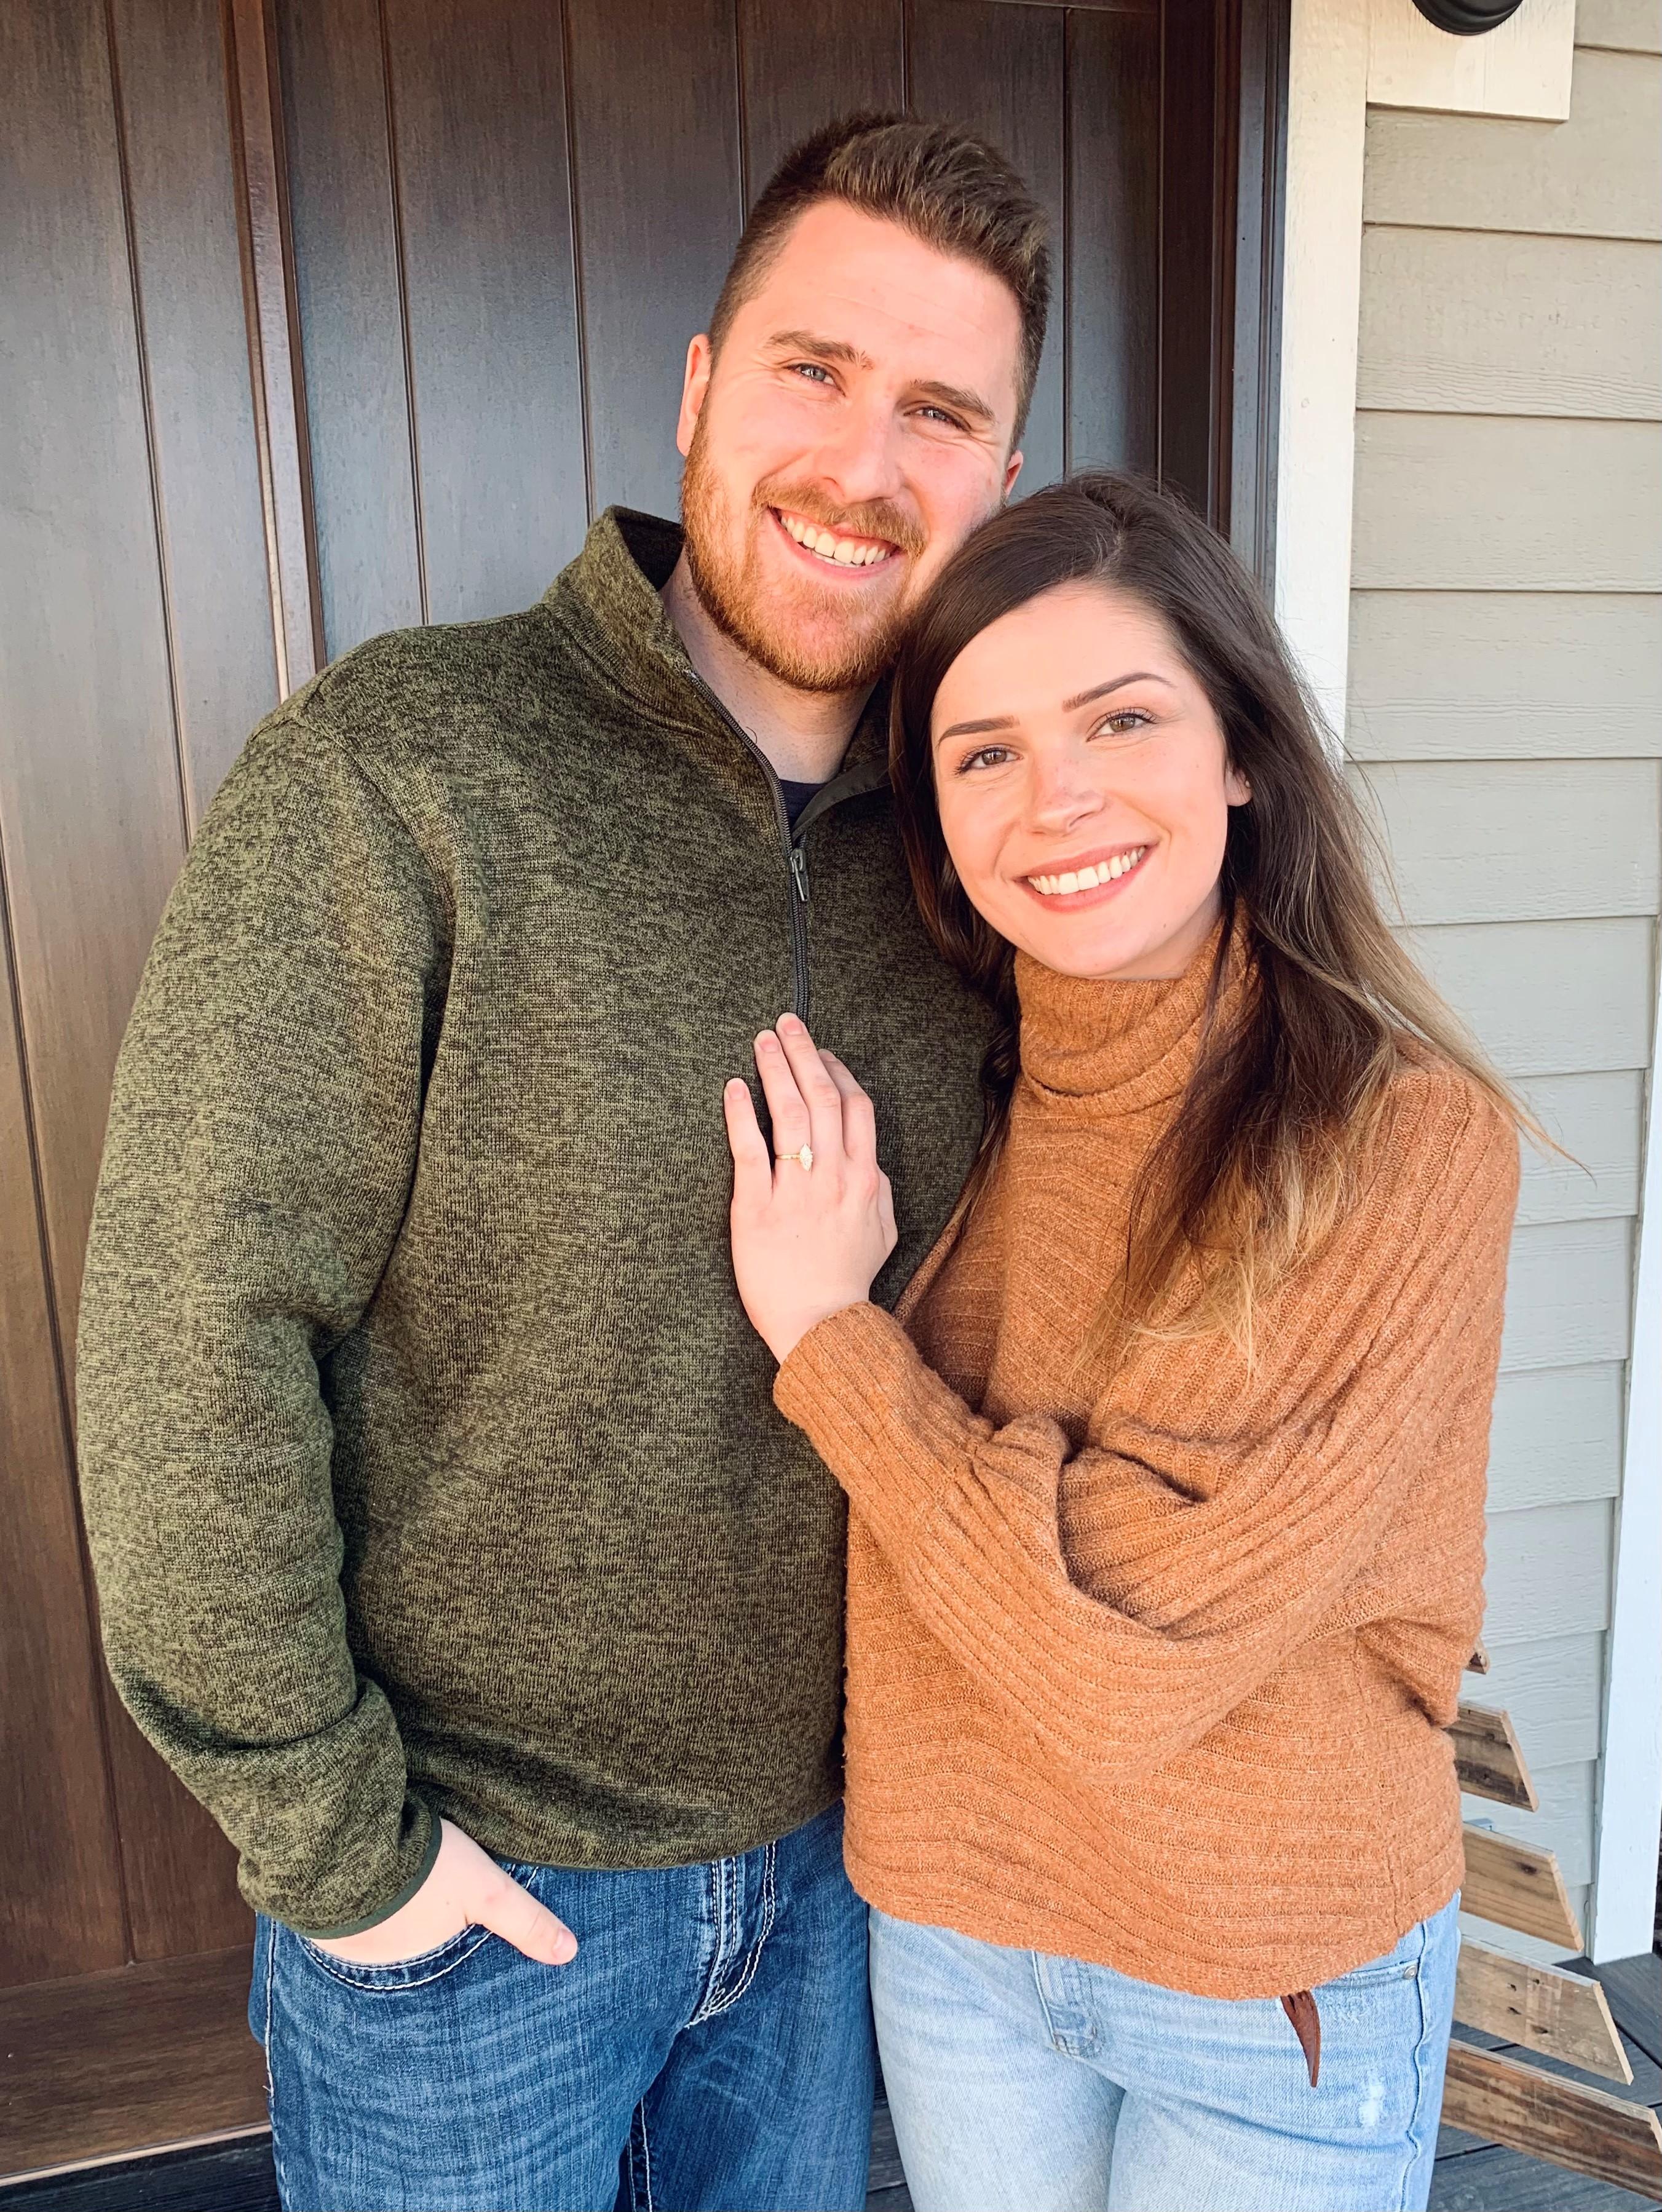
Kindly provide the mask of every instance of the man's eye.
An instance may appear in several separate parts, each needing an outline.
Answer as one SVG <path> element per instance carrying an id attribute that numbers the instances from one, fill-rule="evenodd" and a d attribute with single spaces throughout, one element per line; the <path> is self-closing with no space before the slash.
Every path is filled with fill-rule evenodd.
<path id="1" fill-rule="evenodd" d="M 808 380 L 818 380 L 828 385 L 834 381 L 829 371 L 822 364 L 811 362 L 798 362 L 791 365 L 793 373 Z"/>
<path id="2" fill-rule="evenodd" d="M 918 410 L 921 415 L 953 428 L 961 430 L 966 427 L 961 419 L 943 409 L 932 406 L 926 406 Z"/>

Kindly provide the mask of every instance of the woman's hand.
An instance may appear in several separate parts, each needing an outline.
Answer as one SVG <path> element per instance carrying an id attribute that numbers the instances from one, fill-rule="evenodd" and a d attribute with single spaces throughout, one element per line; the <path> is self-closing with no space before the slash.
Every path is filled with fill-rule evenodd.
<path id="1" fill-rule="evenodd" d="M 773 1122 L 774 1155 L 770 1157 L 747 1085 L 736 1078 L 725 1088 L 724 1103 L 736 1175 L 730 1224 L 739 1296 L 752 1322 L 780 1363 L 819 1320 L 868 1297 L 872 1280 L 897 1243 L 891 1187 L 876 1160 L 875 1115 L 870 1100 L 839 1059 L 816 1048 L 806 1027 L 792 1015 L 757 1038 L 755 1054 Z M 798 1157 L 806 1146 L 812 1164 Z"/>
<path id="2" fill-rule="evenodd" d="M 438 1856 L 422 1887 L 401 1908 L 373 1927 L 349 1936 L 313 1942 L 319 1949 L 358 1964 L 388 1964 L 420 1957 L 446 1943 L 471 1923 L 486 1927 L 534 1960 L 552 1965 L 567 1964 L 577 1954 L 577 1940 L 558 1918 L 501 1869 L 469 1835 L 445 1819 Z"/>

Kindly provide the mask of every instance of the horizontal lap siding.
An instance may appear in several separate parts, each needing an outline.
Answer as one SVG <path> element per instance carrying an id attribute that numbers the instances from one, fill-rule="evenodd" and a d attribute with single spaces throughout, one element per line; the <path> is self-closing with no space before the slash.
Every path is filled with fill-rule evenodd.
<path id="1" fill-rule="evenodd" d="M 1526 1152 L 1490 1452 L 1487 1638 L 1492 1671 L 1470 1694 L 1512 1711 L 1542 1802 L 1535 1815 L 1470 1799 L 1466 1816 L 1556 1850 L 1579 1909 L 1592 1881 L 1604 1662 L 1622 1457 L 1647 1070 L 1652 1066 L 1658 907 L 1662 906 L 1662 11 L 1653 0 L 1580 0 L 1571 118 L 1561 125 L 1395 111 L 1370 115 L 1365 190 L 1348 743 L 1354 787 L 1380 839 L 1405 939 L 1566 1155 Z"/>

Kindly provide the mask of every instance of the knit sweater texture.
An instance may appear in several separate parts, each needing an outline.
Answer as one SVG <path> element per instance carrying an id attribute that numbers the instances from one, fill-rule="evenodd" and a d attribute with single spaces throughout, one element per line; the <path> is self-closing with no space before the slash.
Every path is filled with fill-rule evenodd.
<path id="1" fill-rule="evenodd" d="M 658 596 L 681 543 L 670 525 L 610 514 L 540 605 L 505 619 L 382 636 L 344 657 L 261 726 L 210 809 L 161 922 L 120 1059 L 84 1283 L 78 1360 L 82 1486 L 110 1667 L 138 1723 L 237 1844 L 248 1901 L 310 1934 L 346 1934 L 395 1910 L 431 1865 L 441 1814 L 505 1856 L 576 1867 L 659 1868 L 751 1849 L 819 1813 L 839 1795 L 846 1505 L 823 1465 L 771 1404 L 772 1362 L 741 1310 L 731 1272 L 723 1080 L 752 1069 L 752 1038 L 794 1002 L 870 1086 L 902 1185 L 900 1246 L 876 1291 L 895 1295 L 945 1222 L 976 1145 L 986 1012 L 931 951 L 915 915 L 886 785 L 881 700 L 791 833 L 772 772 L 696 678 Z"/>
<path id="2" fill-rule="evenodd" d="M 851 1498 L 847 1863 L 862 1894 L 893 1916 L 1102 1965 L 1164 1986 L 1220 1997 L 1273 1996 L 1309 1988 L 1379 1955 L 1459 1887 L 1462 1863 L 1459 1796 L 1447 1729 L 1481 1620 L 1485 1460 L 1518 1164 L 1514 1131 L 1477 1085 L 1424 1050 L 1406 1043 L 1350 1210 L 1328 1243 L 1259 1303 L 1251 1358 L 1225 1338 L 1137 1334 L 1113 1353 L 1131 1191 L 1196 1063 L 1216 941 L 1175 981 L 1071 980 L 1019 957 L 1022 1067 L 1005 1148 L 983 1200 L 943 1237 L 895 1317 L 870 1304 L 850 1307 L 811 1330 L 779 1370 L 776 1401 L 812 1438 Z M 1237 937 L 1216 1018 L 1237 1019 L 1253 978 Z"/>

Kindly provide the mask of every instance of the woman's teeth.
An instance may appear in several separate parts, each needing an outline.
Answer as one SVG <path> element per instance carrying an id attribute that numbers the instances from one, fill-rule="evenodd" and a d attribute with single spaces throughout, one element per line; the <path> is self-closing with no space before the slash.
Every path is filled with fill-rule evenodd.
<path id="1" fill-rule="evenodd" d="M 785 530 L 801 547 L 839 565 L 868 565 L 883 559 L 892 549 L 887 542 L 837 537 L 830 532 L 796 516 L 775 510 Z"/>
<path id="2" fill-rule="evenodd" d="M 1087 868 L 1055 874 L 1034 875 L 1028 878 L 1029 884 L 1044 896 L 1065 896 L 1095 887 L 1125 874 L 1141 860 L 1148 848 L 1142 846 Z"/>

